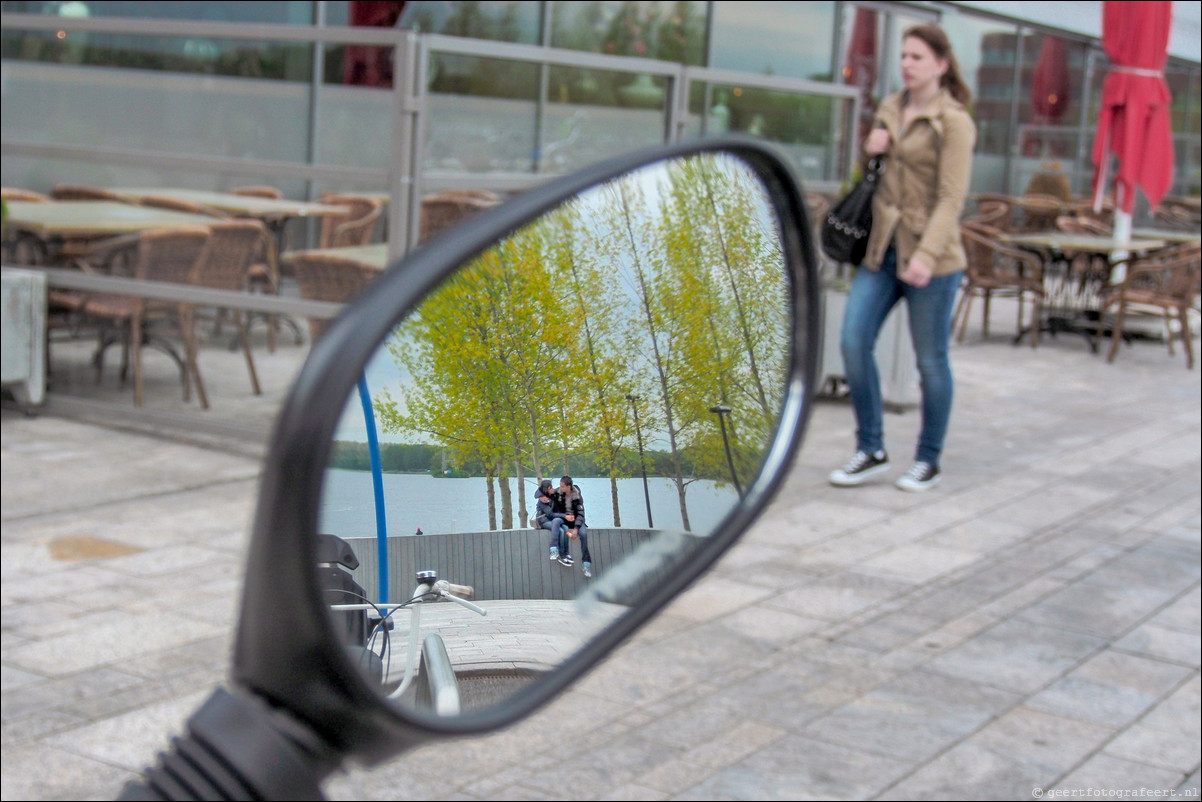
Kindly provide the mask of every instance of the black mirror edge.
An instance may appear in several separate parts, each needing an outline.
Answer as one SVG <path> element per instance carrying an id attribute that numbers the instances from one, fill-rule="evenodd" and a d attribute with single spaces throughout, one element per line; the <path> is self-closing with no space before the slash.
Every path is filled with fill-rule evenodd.
<path id="1" fill-rule="evenodd" d="M 288 720 L 286 741 L 309 758 L 317 783 L 345 757 L 368 765 L 388 758 L 433 734 L 455 737 L 504 727 L 551 699 L 632 633 L 699 576 L 745 532 L 777 489 L 801 442 L 809 414 L 821 342 L 820 299 L 817 265 L 801 188 L 788 166 L 762 143 L 732 137 L 664 146 L 623 156 L 541 186 L 442 235 L 404 259 L 403 268 L 390 269 L 332 324 L 312 351 L 278 417 L 263 472 L 245 580 L 231 679 L 233 691 L 219 690 L 189 722 L 190 731 L 213 717 L 211 706 L 239 700 L 238 709 L 276 716 L 272 728 Z M 583 190 L 643 166 L 668 159 L 703 153 L 729 153 L 750 164 L 765 183 L 782 224 L 782 246 L 792 285 L 793 352 L 781 426 L 762 469 L 743 501 L 686 567 L 548 678 L 493 709 L 449 721 L 408 713 L 386 703 L 355 670 L 336 641 L 316 581 L 316 529 L 322 481 L 336 422 L 351 388 L 377 345 L 402 313 L 452 269 L 537 216 Z M 265 756 L 235 745 L 241 754 L 228 754 L 235 764 L 264 762 Z M 265 787 L 256 789 L 270 799 L 287 790 Z M 312 759 L 319 753 L 336 755 L 335 759 Z"/>

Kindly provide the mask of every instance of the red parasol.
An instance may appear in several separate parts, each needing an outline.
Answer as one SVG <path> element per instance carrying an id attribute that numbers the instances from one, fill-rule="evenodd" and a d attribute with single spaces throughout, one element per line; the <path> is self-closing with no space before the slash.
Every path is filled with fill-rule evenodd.
<path id="1" fill-rule="evenodd" d="M 870 132 L 876 105 L 872 95 L 877 79 L 877 11 L 857 7 L 843 71 L 844 84 L 858 87 L 860 91 L 861 113 L 859 139 L 864 139 Z"/>
<path id="2" fill-rule="evenodd" d="M 1103 4 L 1103 44 L 1112 64 L 1103 85 L 1102 102 L 1093 149 L 1095 205 L 1099 204 L 1105 189 L 1108 151 L 1119 157 L 1116 200 L 1121 210 L 1129 215 L 1133 208 L 1136 183 L 1142 187 L 1152 206 L 1156 206 L 1171 187 L 1174 157 L 1169 115 L 1171 96 L 1163 74 L 1171 25 L 1172 3 L 1168 0 L 1107 0 Z"/>
<path id="3" fill-rule="evenodd" d="M 1048 35 L 1043 37 L 1039 55 L 1035 65 L 1032 81 L 1031 100 L 1032 108 L 1036 115 L 1050 122 L 1058 120 L 1065 112 L 1069 103 L 1070 83 L 1065 44 L 1060 38 Z"/>

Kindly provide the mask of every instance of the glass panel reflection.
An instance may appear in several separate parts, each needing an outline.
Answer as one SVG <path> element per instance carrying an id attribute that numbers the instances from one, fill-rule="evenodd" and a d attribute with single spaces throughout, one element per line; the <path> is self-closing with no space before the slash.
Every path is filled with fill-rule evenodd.
<path id="1" fill-rule="evenodd" d="M 409 659 L 409 633 L 441 636 L 457 677 L 492 678 L 464 709 L 494 702 L 558 664 L 632 604 L 722 524 L 757 476 L 779 423 L 790 361 L 790 289 L 775 212 L 755 173 L 731 157 L 704 156 L 652 166 L 583 194 L 506 238 L 452 274 L 397 325 L 370 363 L 343 414 L 323 492 L 319 532 L 340 538 L 355 555 L 332 574 L 330 598 L 346 621 L 358 655 L 388 690 L 411 703 L 441 709 L 426 685 L 438 666 L 414 667 L 439 651 L 425 644 Z M 441 579 L 465 587 L 486 616 L 459 604 L 430 605 Z M 419 622 L 417 608 L 434 608 Z M 406 674 L 425 678 L 410 687 Z M 406 603 L 416 591 L 422 603 Z"/>

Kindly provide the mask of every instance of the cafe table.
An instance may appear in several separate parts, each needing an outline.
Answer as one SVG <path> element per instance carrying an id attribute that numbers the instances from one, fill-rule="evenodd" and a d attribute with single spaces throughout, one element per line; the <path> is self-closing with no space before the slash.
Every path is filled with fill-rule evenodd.
<path id="1" fill-rule="evenodd" d="M 1160 240 L 1173 244 L 1180 244 L 1199 241 L 1202 237 L 1202 233 L 1198 231 L 1190 231 L 1179 229 L 1157 228 L 1134 228 L 1132 232 L 1132 236 L 1139 239 Z"/>
<path id="2" fill-rule="evenodd" d="M 1164 248 L 1169 242 L 1165 239 L 1135 237 L 1122 243 L 1109 236 L 1061 233 L 1056 231 L 1014 234 L 1001 233 L 998 240 L 1037 254 L 1042 259 L 1045 295 L 1042 306 L 1043 318 L 1039 323 L 1041 330 L 1054 334 L 1063 331 L 1079 333 L 1086 337 L 1092 351 L 1097 352 L 1097 335 L 1102 332 L 1100 295 L 1104 287 L 1111 282 L 1115 268 L 1123 265 L 1131 255 L 1141 255 Z M 1105 269 L 1073 270 L 1073 257 L 1080 255 L 1104 259 Z M 1016 342 L 1026 333 L 1021 331 Z"/>
<path id="3" fill-rule="evenodd" d="M 8 203 L 6 226 L 9 230 L 8 236 L 17 236 L 35 248 L 39 255 L 32 262 L 45 264 L 55 259 L 72 255 L 78 246 L 105 238 L 131 234 L 147 230 L 185 225 L 209 225 L 214 219 L 208 216 L 135 205 L 116 201 L 59 201 L 31 202 L 13 201 Z"/>
<path id="4" fill-rule="evenodd" d="M 267 256 L 273 277 L 278 275 L 278 253 L 283 250 L 283 228 L 289 219 L 329 216 L 342 216 L 348 212 L 345 206 L 298 200 L 268 198 L 215 191 L 181 188 L 141 187 L 111 187 L 111 191 L 138 200 L 153 196 L 205 206 L 239 217 L 260 219 L 271 232 L 273 249 Z"/>
<path id="5" fill-rule="evenodd" d="M 281 261 L 286 262 L 299 253 L 317 253 L 337 256 L 358 261 L 383 270 L 390 265 L 387 243 L 374 243 L 366 245 L 319 249 L 308 251 L 292 251 L 286 252 L 281 256 Z"/>
<path id="6" fill-rule="evenodd" d="M 114 201 L 64 201 L 30 202 L 14 201 L 8 203 L 7 225 L 46 239 L 59 238 L 92 238 L 134 233 L 148 229 L 199 224 L 212 224 L 213 218 L 208 216 L 135 205 Z"/>
<path id="7" fill-rule="evenodd" d="M 344 215 L 348 209 L 343 206 L 315 202 L 267 198 L 214 191 L 178 188 L 117 187 L 110 190 L 139 201 L 149 195 L 206 206 L 241 217 L 254 217 L 268 222 L 281 219 Z"/>

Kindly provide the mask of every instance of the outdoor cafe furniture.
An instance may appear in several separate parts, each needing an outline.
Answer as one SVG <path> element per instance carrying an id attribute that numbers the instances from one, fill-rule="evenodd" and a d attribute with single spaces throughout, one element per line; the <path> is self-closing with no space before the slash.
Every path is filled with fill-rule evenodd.
<path id="1" fill-rule="evenodd" d="M 260 195 L 177 188 L 120 187 L 110 190 L 123 196 L 138 199 L 151 196 L 196 204 L 223 212 L 235 217 L 247 217 L 261 220 L 276 238 L 276 247 L 267 258 L 273 271 L 278 269 L 278 252 L 283 251 L 282 242 L 283 227 L 289 219 L 346 215 L 347 209 L 338 205 L 265 197 Z"/>
<path id="2" fill-rule="evenodd" d="M 315 217 L 344 216 L 348 210 L 340 205 L 292 200 L 267 196 L 273 193 L 260 191 L 244 193 L 225 192 L 179 188 L 119 187 L 111 190 L 124 196 L 139 199 L 149 196 L 196 204 L 225 213 L 237 218 L 253 218 L 262 222 L 271 234 L 271 241 L 263 260 L 252 269 L 252 276 L 258 288 L 273 292 L 278 292 L 280 272 L 279 253 L 284 250 L 284 230 L 288 220 Z M 269 316 L 269 350 L 274 351 L 276 316 Z"/>
<path id="3" fill-rule="evenodd" d="M 314 300 L 346 303 L 356 296 L 375 278 L 380 274 L 382 267 L 335 253 L 331 250 L 315 249 L 290 253 L 286 257 L 286 261 L 297 282 L 302 297 L 308 300 Z M 311 340 L 315 343 L 328 327 L 329 320 L 309 317 Z"/>
<path id="4" fill-rule="evenodd" d="M 1191 230 L 1138 227 L 1132 230 L 1132 236 L 1141 239 L 1163 240 L 1172 244 L 1179 244 L 1202 241 L 1202 232 L 1196 226 Z"/>
<path id="5" fill-rule="evenodd" d="M 961 298 L 953 316 L 953 330 L 959 320 L 958 341 L 963 341 L 974 297 L 981 297 L 983 301 L 983 335 L 988 336 L 990 305 L 991 299 L 996 296 L 1010 296 L 1018 299 L 1018 317 L 1016 342 L 1029 330 L 1032 348 L 1037 347 L 1044 293 L 1043 264 L 1037 255 L 1004 244 L 999 241 L 1000 231 L 995 227 L 976 221 L 964 221 L 960 227 L 967 258 Z M 1031 299 L 1033 319 L 1037 324 L 1024 328 L 1023 303 L 1029 293 Z"/>
<path id="6" fill-rule="evenodd" d="M 371 240 L 374 229 L 381 215 L 382 205 L 378 200 L 364 195 L 344 194 L 330 194 L 322 197 L 323 203 L 344 207 L 346 211 L 342 216 L 327 216 L 323 218 L 319 240 L 319 248 L 347 247 L 368 244 Z"/>
<path id="7" fill-rule="evenodd" d="M 30 190 L 14 187 L 0 187 L 0 197 L 6 202 L 18 201 L 35 202 L 45 202 L 50 200 L 49 196 Z"/>
<path id="8" fill-rule="evenodd" d="M 1168 226 L 1190 230 L 1196 233 L 1202 225 L 1202 199 L 1195 197 L 1187 197 L 1167 196 L 1162 199 L 1156 210 L 1155 214 L 1158 221 Z"/>
<path id="9" fill-rule="evenodd" d="M 441 191 L 423 198 L 421 204 L 419 230 L 419 241 L 423 241 L 447 227 L 457 224 L 466 218 L 483 210 L 501 204 L 501 197 L 490 190 L 474 189 Z"/>
<path id="10" fill-rule="evenodd" d="M 141 205 L 156 208 L 185 212 L 220 219 L 229 219 L 230 215 L 220 210 L 201 204 L 169 197 L 153 195 L 147 195 L 140 199 Z"/>
<path id="11" fill-rule="evenodd" d="M 982 200 L 977 203 L 976 213 L 967 219 L 971 221 L 988 225 L 1002 231 L 1010 230 L 1012 224 L 1013 206 L 1010 202 L 998 200 Z"/>
<path id="12" fill-rule="evenodd" d="M 259 197 L 273 199 L 281 199 L 283 195 L 282 191 L 275 187 L 264 185 L 249 185 L 237 187 L 231 190 L 231 194 L 246 196 Z"/>
<path id="13" fill-rule="evenodd" d="M 276 246 L 268 256 L 268 262 L 273 272 L 278 270 L 278 253 L 283 250 L 282 243 L 283 227 L 289 219 L 346 215 L 347 210 L 343 206 L 227 192 L 174 188 L 121 187 L 110 190 L 120 195 L 136 199 L 151 196 L 196 204 L 223 212 L 235 217 L 247 217 L 262 220 L 276 238 Z"/>
<path id="14" fill-rule="evenodd" d="M 134 204 L 137 200 L 103 188 L 86 185 L 68 184 L 58 184 L 51 190 L 51 196 L 54 200 L 69 201 L 111 201 Z"/>
<path id="15" fill-rule="evenodd" d="M 1054 228 L 1055 219 L 1068 210 L 1068 204 L 1061 198 L 1046 194 L 1027 194 L 1016 199 L 1017 205 L 1022 213 L 1022 222 L 1018 229 L 1028 232 L 1035 232 L 1044 231 Z"/>
<path id="16" fill-rule="evenodd" d="M 1061 331 L 1076 332 L 1086 337 L 1092 351 L 1097 352 L 1096 336 L 1102 331 L 1100 295 L 1116 269 L 1126 264 L 1131 255 L 1138 257 L 1165 248 L 1167 241 L 1160 239 L 1133 239 L 1120 243 L 1111 235 L 1088 235 L 1053 232 L 1036 233 L 1000 234 L 999 238 L 1003 243 L 1038 255 L 1043 264 L 1044 298 L 1042 319 L 1036 323 L 1053 334 Z M 1092 257 L 1103 259 L 1100 268 L 1081 271 L 1073 269 L 1073 257 L 1088 257 L 1087 264 L 1095 264 Z"/>
<path id="17" fill-rule="evenodd" d="M 103 367 L 103 354 L 107 344 L 122 343 L 122 382 L 126 377 L 129 363 L 132 359 L 135 406 L 141 407 L 144 402 L 142 352 L 145 345 L 154 345 L 171 357 L 180 368 L 184 400 L 189 401 L 194 380 L 202 409 L 209 406 L 197 360 L 198 345 L 195 330 L 193 305 L 185 302 L 154 300 L 125 294 L 93 293 L 85 297 L 81 310 L 89 319 L 109 324 L 102 330 L 100 347 L 94 359 L 99 382 Z M 143 281 L 156 281 L 180 284 L 195 284 L 206 253 L 211 231 L 207 226 L 192 225 L 144 231 L 130 237 L 99 242 L 84 256 L 88 259 L 103 259 L 116 250 L 133 250 L 131 277 Z M 163 337 L 166 333 L 184 340 L 184 354 L 182 358 Z"/>
<path id="18" fill-rule="evenodd" d="M 256 220 L 231 220 L 215 222 L 209 225 L 211 234 L 207 253 L 197 273 L 196 283 L 204 287 L 235 291 L 247 291 L 251 266 L 256 263 L 270 238 L 263 224 Z M 230 310 L 236 328 L 247 366 L 252 389 L 255 395 L 262 395 L 250 347 L 248 332 L 248 321 L 241 310 Z"/>
<path id="19" fill-rule="evenodd" d="M 6 226 L 18 236 L 24 235 L 28 241 L 40 251 L 34 258 L 36 264 L 47 264 L 59 255 L 68 256 L 90 241 L 152 229 L 213 222 L 206 216 L 136 205 L 119 201 L 55 201 L 45 202 L 7 201 L 8 211 Z"/>
<path id="20" fill-rule="evenodd" d="M 1164 315 L 1167 341 L 1170 355 L 1174 353 L 1173 340 L 1180 335 L 1186 355 L 1186 369 L 1193 369 L 1194 361 L 1190 314 L 1199 295 L 1200 267 L 1202 260 L 1202 243 L 1193 241 L 1166 248 L 1148 257 L 1133 260 L 1120 284 L 1104 288 L 1101 295 L 1101 305 L 1104 310 L 1115 306 L 1114 327 L 1108 361 L 1113 361 L 1117 353 L 1126 317 L 1133 306 L 1152 306 L 1160 308 Z M 1175 336 L 1172 313 L 1176 313 L 1177 332 Z"/>
<path id="21" fill-rule="evenodd" d="M 384 270 L 389 265 L 389 243 L 370 243 L 372 244 L 320 249 L 291 251 L 284 254 L 281 258 L 284 263 L 291 263 L 296 256 L 303 254 L 317 253 L 349 259 L 369 265 L 378 270 Z"/>

